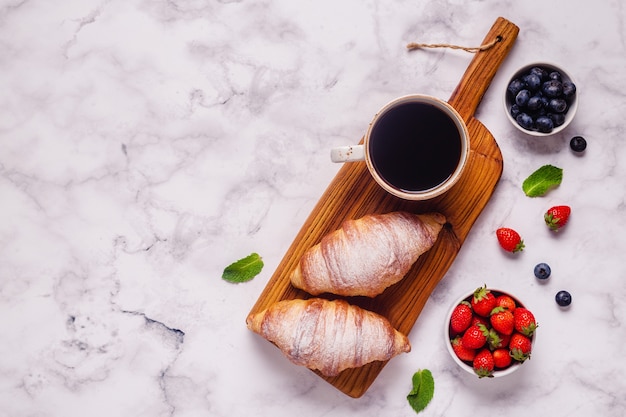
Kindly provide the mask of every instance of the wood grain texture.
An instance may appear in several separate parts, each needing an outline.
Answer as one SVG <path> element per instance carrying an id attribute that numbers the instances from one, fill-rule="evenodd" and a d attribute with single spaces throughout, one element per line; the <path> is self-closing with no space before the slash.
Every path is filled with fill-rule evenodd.
<path id="1" fill-rule="evenodd" d="M 291 286 L 289 275 L 305 251 L 317 243 L 327 234 L 339 228 L 345 220 L 358 218 L 368 214 L 404 210 L 416 213 L 439 211 L 447 217 L 447 223 L 433 248 L 418 259 L 404 279 L 375 298 L 350 297 L 349 302 L 387 317 L 395 328 L 408 335 L 432 292 L 450 267 L 473 225 L 489 200 L 501 176 L 503 167 L 502 154 L 493 136 L 481 122 L 474 118 L 475 111 L 498 69 L 512 47 L 519 31 L 518 27 L 504 18 L 498 18 L 482 42 L 487 43 L 499 37 L 500 41 L 486 51 L 477 52 L 449 101 L 462 116 L 467 125 L 471 142 L 471 150 L 467 168 L 457 184 L 445 194 L 431 200 L 419 202 L 401 200 L 387 193 L 372 179 L 364 163 L 347 163 L 342 166 L 308 217 L 253 307 L 251 313 L 259 312 L 277 301 L 296 298 L 311 298 L 308 294 Z M 347 395 L 357 398 L 365 394 L 387 362 L 374 362 L 359 368 L 346 370 L 335 377 L 321 377 Z"/>

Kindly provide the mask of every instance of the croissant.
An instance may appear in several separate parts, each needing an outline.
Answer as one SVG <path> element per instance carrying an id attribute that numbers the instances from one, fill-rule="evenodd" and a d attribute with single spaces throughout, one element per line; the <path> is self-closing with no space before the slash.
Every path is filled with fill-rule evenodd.
<path id="1" fill-rule="evenodd" d="M 327 292 L 344 296 L 364 296 L 373 297 L 381 293 L 388 287 L 400 281 L 419 257 L 433 246 L 446 220 L 444 214 L 432 213 L 416 215 L 405 212 L 392 212 L 380 215 L 367 215 L 359 219 L 345 221 L 341 228 L 323 237 L 320 243 L 307 250 L 290 276 L 293 285 L 315 296 Z"/>
<path id="2" fill-rule="evenodd" d="M 307 300 L 298 299 L 278 301 L 259 313 L 249 315 L 247 319 L 247 327 L 275 344 L 289 360 L 296 364 L 315 370 L 326 376 L 335 376 L 345 369 L 359 367 L 374 361 L 386 361 L 401 353 L 410 351 L 411 347 L 407 337 L 395 329 L 385 317 L 351 304 L 343 300 L 331 301 L 319 298 L 312 298 Z"/>

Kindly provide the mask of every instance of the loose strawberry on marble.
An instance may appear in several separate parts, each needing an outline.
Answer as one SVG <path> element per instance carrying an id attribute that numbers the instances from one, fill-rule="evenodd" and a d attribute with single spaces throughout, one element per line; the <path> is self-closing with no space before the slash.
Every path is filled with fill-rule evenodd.
<path id="1" fill-rule="evenodd" d="M 554 206 L 547 210 L 544 215 L 544 219 L 547 226 L 553 231 L 558 231 L 566 225 L 569 219 L 571 212 L 571 207 L 564 205 L 560 205 L 558 206 Z"/>
<path id="2" fill-rule="evenodd" d="M 498 241 L 500 245 L 505 251 L 514 253 L 522 251 L 525 247 L 523 240 L 517 231 L 513 229 L 509 228 L 500 228 L 496 230 L 496 234 Z"/>

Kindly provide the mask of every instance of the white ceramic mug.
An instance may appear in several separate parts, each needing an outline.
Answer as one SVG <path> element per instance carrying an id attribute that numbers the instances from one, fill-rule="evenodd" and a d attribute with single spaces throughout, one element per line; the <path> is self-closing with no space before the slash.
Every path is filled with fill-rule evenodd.
<path id="1" fill-rule="evenodd" d="M 425 200 L 438 196 L 450 189 L 457 181 L 465 168 L 470 149 L 469 136 L 465 123 L 456 110 L 447 102 L 428 95 L 414 94 L 397 98 L 384 106 L 374 117 L 365 136 L 363 144 L 333 148 L 331 152 L 331 161 L 336 162 L 346 162 L 365 161 L 372 176 L 380 186 L 393 195 L 408 200 Z"/>

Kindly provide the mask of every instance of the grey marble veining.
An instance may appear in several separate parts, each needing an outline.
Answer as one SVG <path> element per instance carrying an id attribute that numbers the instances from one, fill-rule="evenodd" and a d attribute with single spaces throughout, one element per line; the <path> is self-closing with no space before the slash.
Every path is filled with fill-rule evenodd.
<path id="1" fill-rule="evenodd" d="M 626 410 L 623 346 L 626 342 L 625 191 L 626 9 L 619 0 L 597 2 L 541 1 L 308 1 L 95 0 L 55 2 L 6 0 L 0 4 L 0 374 L 0 416 L 251 416 L 413 416 L 406 399 L 414 371 L 426 367 L 433 372 L 437 391 L 424 416 L 477 414 L 621 417 Z M 339 168 L 329 160 L 329 148 L 358 141 L 378 108 L 397 96 L 417 92 L 448 99 L 471 59 L 471 53 L 443 49 L 407 52 L 405 45 L 412 41 L 477 46 L 499 15 L 520 26 L 519 38 L 478 107 L 477 116 L 495 136 L 504 156 L 504 173 L 490 203 L 479 218 L 451 269 L 434 292 L 409 336 L 414 350 L 391 361 L 362 399 L 350 399 L 307 370 L 290 364 L 276 348 L 245 329 L 245 318 L 310 211 Z M 519 372 L 506 378 L 480 381 L 458 369 L 444 349 L 442 322 L 448 307 L 460 294 L 485 283 L 514 292 L 532 308 L 540 323 L 535 353 Z M 564 132 L 549 139 L 528 138 L 507 123 L 501 99 L 508 75 L 524 64 L 543 60 L 563 65 L 574 75 L 581 95 L 577 118 Z M 538 167 L 550 163 L 564 168 L 564 183 L 544 197 L 531 199 L 521 193 L 521 181 Z M 251 282 L 234 286 L 220 279 L 225 265 L 256 251 L 266 262 L 262 273 Z M 503 224 L 522 231 L 528 248 L 520 256 L 506 257 L 498 247 L 493 232 Z M 546 207 L 562 203 L 571 205 L 574 213 L 566 231 L 552 236 L 540 222 Z M 549 262 L 554 275 L 542 286 L 531 273 L 537 262 Z M 590 145 L 582 157 L 570 152 L 568 142 L 573 135 L 585 135 Z M 573 307 L 562 312 L 553 301 L 560 288 L 573 293 Z"/>

